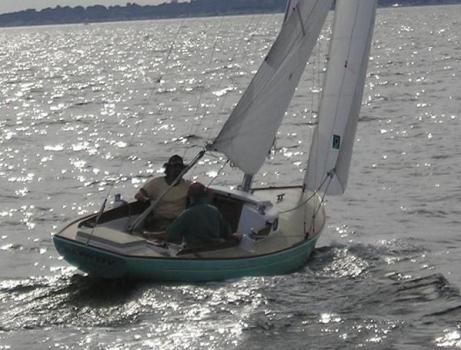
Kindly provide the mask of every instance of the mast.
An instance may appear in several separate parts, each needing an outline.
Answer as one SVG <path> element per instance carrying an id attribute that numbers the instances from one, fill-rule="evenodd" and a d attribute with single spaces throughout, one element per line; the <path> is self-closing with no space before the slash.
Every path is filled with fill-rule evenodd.
<path id="1" fill-rule="evenodd" d="M 239 189 L 244 192 L 250 192 L 251 187 L 253 180 L 253 175 L 248 174 L 244 174 L 243 181 L 242 179 L 242 183 L 239 188 Z"/>

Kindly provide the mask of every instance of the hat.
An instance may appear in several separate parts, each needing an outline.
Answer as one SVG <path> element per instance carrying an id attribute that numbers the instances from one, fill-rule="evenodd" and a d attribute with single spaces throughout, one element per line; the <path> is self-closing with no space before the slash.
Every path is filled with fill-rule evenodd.
<path id="1" fill-rule="evenodd" d="M 189 186 L 188 190 L 188 194 L 187 192 L 188 197 L 197 198 L 203 197 L 207 195 L 207 190 L 205 186 L 202 183 L 198 182 L 194 182 Z"/>
<path id="2" fill-rule="evenodd" d="M 164 167 L 167 168 L 171 166 L 181 166 L 179 167 L 184 168 L 186 167 L 183 161 L 183 158 L 178 155 L 174 155 L 169 158 L 168 162 L 164 163 Z"/>

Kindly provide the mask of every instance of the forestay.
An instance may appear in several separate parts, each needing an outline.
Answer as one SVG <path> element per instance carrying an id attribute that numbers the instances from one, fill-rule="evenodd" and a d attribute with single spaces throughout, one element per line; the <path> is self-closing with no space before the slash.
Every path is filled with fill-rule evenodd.
<path id="1" fill-rule="evenodd" d="M 289 3 L 282 29 L 260 68 L 215 140 L 208 148 L 223 153 L 246 174 L 254 175 L 261 167 L 273 144 L 275 136 L 304 70 L 309 57 L 315 45 L 328 12 L 332 4 L 332 0 L 294 0 Z"/>
<path id="2" fill-rule="evenodd" d="M 347 183 L 353 144 L 355 136 L 361 104 L 375 19 L 376 5 L 376 0 L 336 0 L 336 6 L 332 40 L 330 48 L 328 68 L 319 111 L 319 123 L 313 137 L 305 181 L 306 186 L 309 190 L 316 191 L 324 183 L 327 176 L 332 176 L 322 190 L 326 193 L 335 195 L 344 193 Z"/>

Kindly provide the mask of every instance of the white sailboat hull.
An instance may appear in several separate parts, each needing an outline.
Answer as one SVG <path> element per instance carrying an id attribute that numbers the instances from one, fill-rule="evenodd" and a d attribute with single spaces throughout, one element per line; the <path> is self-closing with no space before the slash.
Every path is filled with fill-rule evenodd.
<path id="1" fill-rule="evenodd" d="M 272 199 L 284 194 L 283 199 L 274 206 L 280 212 L 276 228 L 266 237 L 244 241 L 237 244 L 225 245 L 201 249 L 177 251 L 173 248 L 162 245 L 123 231 L 127 224 L 128 216 L 115 216 L 97 227 L 92 233 L 82 234 L 82 222 L 89 220 L 92 216 L 82 218 L 70 224 L 53 237 L 57 250 L 67 261 L 82 271 L 98 277 L 111 279 L 122 278 L 161 281 L 175 281 L 180 282 L 221 280 L 246 276 L 283 274 L 295 271 L 303 267 L 314 249 L 325 223 L 325 214 L 319 198 L 315 196 L 304 205 L 291 211 L 285 212 L 309 197 L 298 188 L 258 189 L 258 197 L 265 199 Z M 110 216 L 122 210 L 117 208 L 108 211 L 103 215 Z M 314 211 L 318 212 L 314 220 L 305 222 L 305 218 L 311 218 Z M 306 235 L 306 228 L 312 231 Z"/>

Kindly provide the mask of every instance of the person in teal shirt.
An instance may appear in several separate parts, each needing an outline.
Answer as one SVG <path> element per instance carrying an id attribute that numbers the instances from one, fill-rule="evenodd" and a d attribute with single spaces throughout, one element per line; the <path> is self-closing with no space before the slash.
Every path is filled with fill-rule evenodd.
<path id="1" fill-rule="evenodd" d="M 190 203 L 189 207 L 181 213 L 179 217 L 169 226 L 166 232 L 166 241 L 181 244 L 184 240 L 187 247 L 194 247 L 223 242 L 232 238 L 230 225 L 226 222 L 219 210 L 214 206 L 209 203 L 207 191 L 203 184 L 196 182 L 189 185 L 188 196 Z"/>

